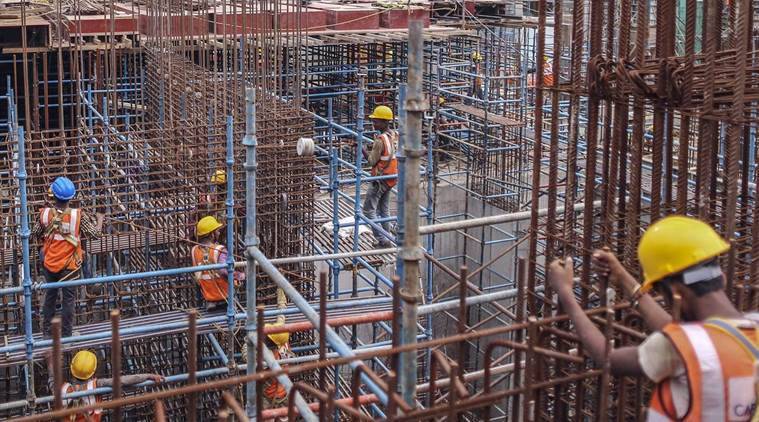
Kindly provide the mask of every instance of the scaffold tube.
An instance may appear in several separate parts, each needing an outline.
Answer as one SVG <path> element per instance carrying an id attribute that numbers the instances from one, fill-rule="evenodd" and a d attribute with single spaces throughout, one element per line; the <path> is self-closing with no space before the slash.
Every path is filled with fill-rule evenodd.
<path id="1" fill-rule="evenodd" d="M 265 273 L 269 275 L 273 281 L 277 284 L 310 321 L 315 327 L 319 327 L 319 315 L 310 304 L 292 285 L 279 271 L 258 248 L 248 248 L 248 252 Z M 342 357 L 354 357 L 355 353 L 353 351 L 331 327 L 327 326 L 325 333 L 321 333 L 334 350 Z M 367 387 L 378 396 L 383 404 L 387 403 L 388 397 L 381 387 L 374 382 L 364 371 L 361 376 L 362 380 L 366 383 Z M 362 361 L 351 361 L 350 366 L 355 369 L 366 366 Z"/>

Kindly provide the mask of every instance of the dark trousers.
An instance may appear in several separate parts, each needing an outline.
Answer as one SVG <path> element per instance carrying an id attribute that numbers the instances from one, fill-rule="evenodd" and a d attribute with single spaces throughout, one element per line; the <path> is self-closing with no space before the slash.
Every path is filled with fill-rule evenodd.
<path id="1" fill-rule="evenodd" d="M 382 180 L 374 180 L 371 184 L 366 194 L 362 209 L 364 214 L 369 220 L 375 220 L 379 214 L 379 218 L 387 218 L 389 215 L 389 204 L 391 188 Z M 371 227 L 377 241 L 382 241 L 386 238 L 380 232 L 373 227 Z M 390 232 L 390 222 L 386 221 L 379 225 L 387 232 Z"/>
<path id="2" fill-rule="evenodd" d="M 43 335 L 47 337 L 51 337 L 51 321 L 55 314 L 59 293 L 60 289 L 63 295 L 62 304 L 62 336 L 66 337 L 71 336 L 74 319 L 74 312 L 76 300 L 76 287 L 64 287 L 60 288 L 46 289 L 42 311 L 43 317 Z M 47 283 L 52 283 L 60 281 L 68 281 L 75 280 L 80 278 L 80 269 L 72 271 L 65 269 L 57 273 L 53 273 L 43 268 Z"/>

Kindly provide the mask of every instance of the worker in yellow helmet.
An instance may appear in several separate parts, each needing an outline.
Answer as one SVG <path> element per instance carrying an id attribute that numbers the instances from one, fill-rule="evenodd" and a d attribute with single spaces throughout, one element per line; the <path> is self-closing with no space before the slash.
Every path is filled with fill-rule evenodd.
<path id="1" fill-rule="evenodd" d="M 380 133 L 374 137 L 374 141 L 370 153 L 364 145 L 362 152 L 372 169 L 371 176 L 396 176 L 398 172 L 396 153 L 399 137 L 398 132 L 390 127 L 394 117 L 391 108 L 381 105 L 376 107 L 369 117 L 375 130 Z M 389 206 L 390 192 L 397 182 L 396 178 L 389 178 L 380 180 L 373 180 L 366 194 L 362 209 L 365 216 L 370 219 L 389 217 Z M 376 241 L 375 247 L 389 247 L 392 243 L 376 229 L 372 228 Z M 390 232 L 390 222 L 386 221 L 380 224 L 386 232 Z"/>
<path id="2" fill-rule="evenodd" d="M 265 346 L 270 349 L 276 359 L 281 360 L 294 356 L 289 345 L 290 336 L 289 332 L 269 333 L 265 338 Z M 269 407 L 280 407 L 285 403 L 287 396 L 287 392 L 284 386 L 278 382 L 276 378 L 272 378 L 266 381 L 264 389 L 264 398 L 268 403 Z M 266 324 L 265 327 L 270 328 L 283 326 L 285 321 L 279 321 L 272 324 Z"/>
<path id="3" fill-rule="evenodd" d="M 227 259 L 227 248 L 219 242 L 220 230 L 224 226 L 213 216 L 205 216 L 196 224 L 196 236 L 199 243 L 191 249 L 192 262 L 193 266 L 209 265 L 221 263 L 225 263 Z M 202 296 L 206 302 L 206 309 L 210 311 L 226 308 L 228 287 L 227 277 L 228 273 L 226 269 L 193 272 L 194 278 L 198 282 Z M 236 270 L 234 276 L 236 282 L 245 278 L 244 273 Z"/>
<path id="4" fill-rule="evenodd" d="M 227 175 L 225 169 L 217 169 L 211 176 L 207 191 L 201 192 L 198 209 L 203 215 L 216 215 L 219 219 L 223 217 L 225 206 Z"/>
<path id="5" fill-rule="evenodd" d="M 480 74 L 480 67 L 483 60 L 483 55 L 478 51 L 476 51 L 471 54 L 472 64 L 472 71 L 475 75 L 472 84 L 472 90 L 471 95 L 484 100 L 485 95 L 483 82 L 482 78 Z"/>
<path id="6" fill-rule="evenodd" d="M 89 406 L 101 402 L 101 397 L 94 394 L 68 399 L 64 396 L 77 392 L 94 390 L 100 387 L 110 387 L 113 383 L 112 378 L 96 378 L 95 373 L 97 369 L 98 358 L 91 350 L 81 350 L 75 354 L 70 364 L 71 380 L 62 384 L 61 391 L 63 398 L 63 405 L 67 408 Z M 144 373 L 131 375 L 121 375 L 120 380 L 122 386 L 131 386 L 148 381 L 159 383 L 164 382 L 164 377 L 157 374 Z M 94 409 L 84 412 L 75 414 L 70 420 L 76 422 L 100 422 L 102 415 L 102 409 Z M 49 377 L 48 384 L 51 391 L 55 389 L 53 374 L 53 362 L 52 355 L 49 351 L 47 355 Z"/>
<path id="7" fill-rule="evenodd" d="M 657 384 L 648 411 L 648 420 L 658 421 L 679 420 L 700 421 L 749 421 L 756 406 L 756 393 L 754 387 L 754 366 L 759 356 L 759 313 L 741 314 L 733 305 L 724 290 L 725 279 L 717 258 L 731 248 L 709 225 L 696 219 L 682 216 L 670 216 L 653 223 L 640 239 L 638 255 L 645 279 L 641 285 L 628 273 L 608 249 L 596 250 L 591 257 L 598 275 L 620 286 L 654 332 L 638 346 L 613 349 L 608 356 L 611 371 L 613 375 L 644 376 Z M 557 292 L 561 305 L 572 320 L 587 354 L 599 363 L 605 362 L 605 338 L 576 301 L 574 291 L 572 258 L 554 261 L 549 267 L 548 280 Z M 671 307 L 676 296 L 680 297 L 684 323 L 677 322 L 648 294 L 655 290 Z"/>

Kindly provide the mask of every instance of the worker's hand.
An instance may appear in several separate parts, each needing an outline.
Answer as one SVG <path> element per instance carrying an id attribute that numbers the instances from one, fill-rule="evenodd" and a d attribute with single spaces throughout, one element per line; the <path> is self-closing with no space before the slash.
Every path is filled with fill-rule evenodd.
<path id="1" fill-rule="evenodd" d="M 603 248 L 595 250 L 592 255 L 591 260 L 593 270 L 601 277 L 612 277 L 618 273 L 622 267 L 616 256 L 612 253 L 608 247 L 603 247 Z"/>
<path id="2" fill-rule="evenodd" d="M 549 265 L 547 277 L 550 284 L 557 293 L 562 294 L 571 293 L 573 286 L 573 281 L 574 277 L 573 270 L 573 262 L 571 257 L 567 257 L 562 259 L 556 259 Z"/>
<path id="3" fill-rule="evenodd" d="M 149 377 L 150 380 L 158 384 L 165 382 L 165 378 L 161 375 L 157 374 L 150 374 Z"/>
<path id="4" fill-rule="evenodd" d="M 611 283 L 620 285 L 628 294 L 635 289 L 637 283 L 634 278 L 628 275 L 626 270 L 616 256 L 612 253 L 608 247 L 603 247 L 602 249 L 598 249 L 593 252 L 591 262 L 593 270 L 601 277 L 607 277 Z"/>

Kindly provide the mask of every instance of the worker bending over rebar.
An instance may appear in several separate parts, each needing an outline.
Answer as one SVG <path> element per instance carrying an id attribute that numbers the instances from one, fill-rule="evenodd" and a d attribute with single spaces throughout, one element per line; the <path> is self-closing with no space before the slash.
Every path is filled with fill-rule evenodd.
<path id="1" fill-rule="evenodd" d="M 100 387 L 111 387 L 113 383 L 113 378 L 105 378 L 99 379 L 94 376 L 97 369 L 97 356 L 91 350 L 81 350 L 76 353 L 71 361 L 70 372 L 73 378 L 68 382 L 64 382 L 61 387 L 61 396 L 77 392 L 90 391 Z M 131 386 L 148 381 L 152 381 L 156 383 L 161 383 L 165 380 L 163 376 L 155 374 L 142 373 L 144 374 L 122 375 L 119 379 L 122 386 Z M 97 404 L 102 400 L 99 395 L 92 394 L 75 398 L 63 398 L 63 404 L 65 408 L 82 407 Z M 100 422 L 102 415 L 102 409 L 94 409 L 74 414 L 69 420 L 78 422 L 83 421 Z M 49 352 L 47 356 L 49 378 L 48 385 L 52 392 L 55 388 L 55 381 L 53 377 L 53 354 Z"/>
<path id="2" fill-rule="evenodd" d="M 549 267 L 548 279 L 558 295 L 560 303 L 573 322 L 585 350 L 595 361 L 607 363 L 613 376 L 645 376 L 656 384 L 648 411 L 648 421 L 688 420 L 695 421 L 749 421 L 756 408 L 754 369 L 759 356 L 759 313 L 741 314 L 733 305 L 724 290 L 725 278 L 717 259 L 731 248 L 710 226 L 698 220 L 682 216 L 670 216 L 653 223 L 640 239 L 638 257 L 645 277 L 642 285 L 635 280 L 608 249 L 596 250 L 591 257 L 599 275 L 620 286 L 654 332 L 638 346 L 613 349 L 606 355 L 606 339 L 575 300 L 572 257 L 553 261 Z M 681 304 L 683 323 L 672 317 L 647 293 L 652 290 L 662 296 L 670 307 L 678 310 L 677 302 Z"/>
<path id="3" fill-rule="evenodd" d="M 70 202 L 76 195 L 76 188 L 73 182 L 65 177 L 57 177 L 50 187 L 48 194 L 53 201 L 51 205 L 40 210 L 39 221 L 33 229 L 32 236 L 42 241 L 40 260 L 43 264 L 43 272 L 47 283 L 61 282 L 75 280 L 80 278 L 85 255 L 83 238 L 94 239 L 100 236 L 105 214 L 98 213 L 94 225 L 80 209 L 70 207 Z M 43 319 L 43 336 L 50 338 L 50 323 L 55 314 L 59 290 L 62 290 L 62 336 L 67 337 L 72 335 L 76 297 L 76 287 L 47 288 L 42 309 Z"/>
<path id="4" fill-rule="evenodd" d="M 374 129 L 380 132 L 374 139 L 374 143 L 369 153 L 364 145 L 362 152 L 372 169 L 371 176 L 386 176 L 397 175 L 398 171 L 397 159 L 395 155 L 398 143 L 398 132 L 389 127 L 393 119 L 393 112 L 388 106 L 377 106 L 369 117 L 372 122 Z M 372 180 L 362 207 L 364 215 L 372 221 L 379 215 L 380 219 L 389 217 L 389 206 L 390 192 L 397 182 L 395 178 Z M 391 242 L 375 228 L 371 227 L 377 242 L 374 247 L 391 247 Z M 380 224 L 386 232 L 390 233 L 390 221 L 385 221 Z"/>

